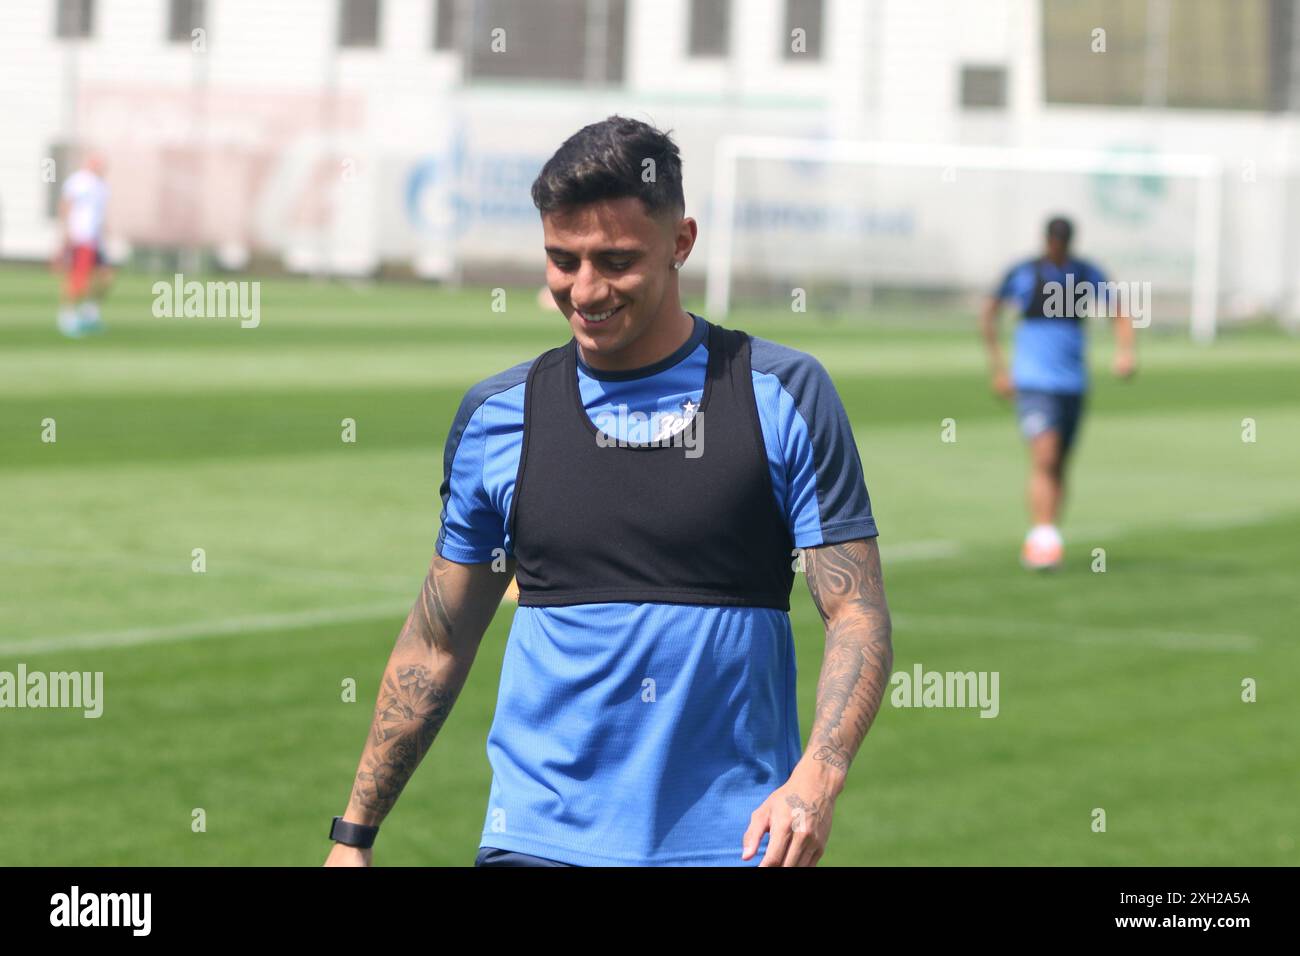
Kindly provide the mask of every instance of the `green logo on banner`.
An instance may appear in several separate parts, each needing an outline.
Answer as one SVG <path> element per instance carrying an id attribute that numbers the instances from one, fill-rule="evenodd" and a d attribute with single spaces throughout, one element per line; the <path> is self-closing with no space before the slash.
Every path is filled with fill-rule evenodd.
<path id="1" fill-rule="evenodd" d="M 1165 200 L 1168 190 L 1168 184 L 1164 175 L 1147 173 L 1137 174 L 1117 172 L 1099 172 L 1092 175 L 1092 190 L 1094 201 L 1099 211 L 1108 218 L 1132 224 L 1142 223 L 1151 219 L 1155 211 Z M 1119 149 L 1112 150 L 1116 155 L 1150 153 L 1147 149 Z"/>

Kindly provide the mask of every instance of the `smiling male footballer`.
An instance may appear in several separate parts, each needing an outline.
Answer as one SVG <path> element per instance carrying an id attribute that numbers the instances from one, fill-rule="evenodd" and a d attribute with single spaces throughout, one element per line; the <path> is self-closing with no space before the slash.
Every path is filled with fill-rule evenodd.
<path id="1" fill-rule="evenodd" d="M 512 578 L 519 590 L 487 750 L 493 776 L 476 866 L 815 866 L 827 847 L 835 801 L 880 705 L 892 664 L 891 629 L 867 488 L 847 414 L 824 366 L 806 353 L 709 322 L 681 307 L 678 276 L 697 239 L 697 222 L 685 216 L 680 154 L 669 135 L 634 119 L 613 116 L 578 130 L 548 160 L 531 188 L 543 227 L 548 288 L 573 334 L 566 343 L 470 387 L 455 417 L 445 446 L 441 525 L 429 574 L 390 656 L 346 813 L 335 821 L 329 865 L 368 865 L 376 832 L 447 717 L 472 665 L 477 648 Z M 809 743 L 801 748 L 789 597 L 800 568 L 825 626 L 825 646 Z"/>

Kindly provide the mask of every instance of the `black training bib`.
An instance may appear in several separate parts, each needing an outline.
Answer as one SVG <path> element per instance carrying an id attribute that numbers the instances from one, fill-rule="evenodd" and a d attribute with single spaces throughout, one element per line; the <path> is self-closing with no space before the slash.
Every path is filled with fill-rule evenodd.
<path id="1" fill-rule="evenodd" d="M 1035 259 L 1035 294 L 1024 310 L 1022 318 L 1026 320 L 1039 320 L 1049 318 L 1046 314 L 1046 303 L 1050 294 L 1046 287 L 1042 269 L 1043 259 Z M 1080 323 L 1087 317 L 1084 283 L 1077 283 L 1074 289 L 1075 300 L 1072 304 L 1064 302 L 1064 288 L 1062 292 L 1062 303 L 1070 314 L 1059 316 Z"/>
<path id="2" fill-rule="evenodd" d="M 523 438 L 513 497 L 507 524 L 516 556 L 520 606 L 555 606 L 612 602 L 637 602 L 766 607 L 787 611 L 794 577 L 794 542 L 775 498 L 751 379 L 749 335 L 708 323 L 708 370 L 700 404 L 686 431 L 696 451 L 677 443 L 635 445 L 602 443 L 601 434 L 583 406 L 577 378 L 577 339 L 542 354 L 530 367 L 525 388 Z"/>

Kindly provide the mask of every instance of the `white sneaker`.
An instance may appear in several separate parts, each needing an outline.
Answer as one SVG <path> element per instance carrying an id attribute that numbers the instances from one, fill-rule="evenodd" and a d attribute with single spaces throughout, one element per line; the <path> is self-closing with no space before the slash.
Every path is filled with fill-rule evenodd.
<path id="1" fill-rule="evenodd" d="M 1027 570 L 1053 570 L 1059 567 L 1063 560 L 1063 540 L 1058 530 L 1052 525 L 1041 525 L 1032 529 L 1027 535 L 1021 552 L 1021 563 Z"/>
<path id="2" fill-rule="evenodd" d="M 82 303 L 78 310 L 78 315 L 82 334 L 103 332 L 104 327 L 100 315 L 98 304 L 90 299 Z"/>
<path id="3" fill-rule="evenodd" d="M 83 336 L 84 332 L 78 312 L 72 308 L 68 307 L 59 309 L 57 321 L 58 330 L 65 336 L 74 338 Z"/>

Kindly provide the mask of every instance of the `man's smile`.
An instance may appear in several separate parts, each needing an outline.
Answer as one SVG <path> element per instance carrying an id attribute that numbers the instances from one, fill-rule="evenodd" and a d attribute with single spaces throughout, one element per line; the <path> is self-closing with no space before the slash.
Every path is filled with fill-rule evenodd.
<path id="1" fill-rule="evenodd" d="M 575 309 L 578 315 L 588 324 L 600 324 L 619 312 L 624 308 L 624 305 L 620 305 L 612 309 L 602 312 L 585 312 Z"/>

